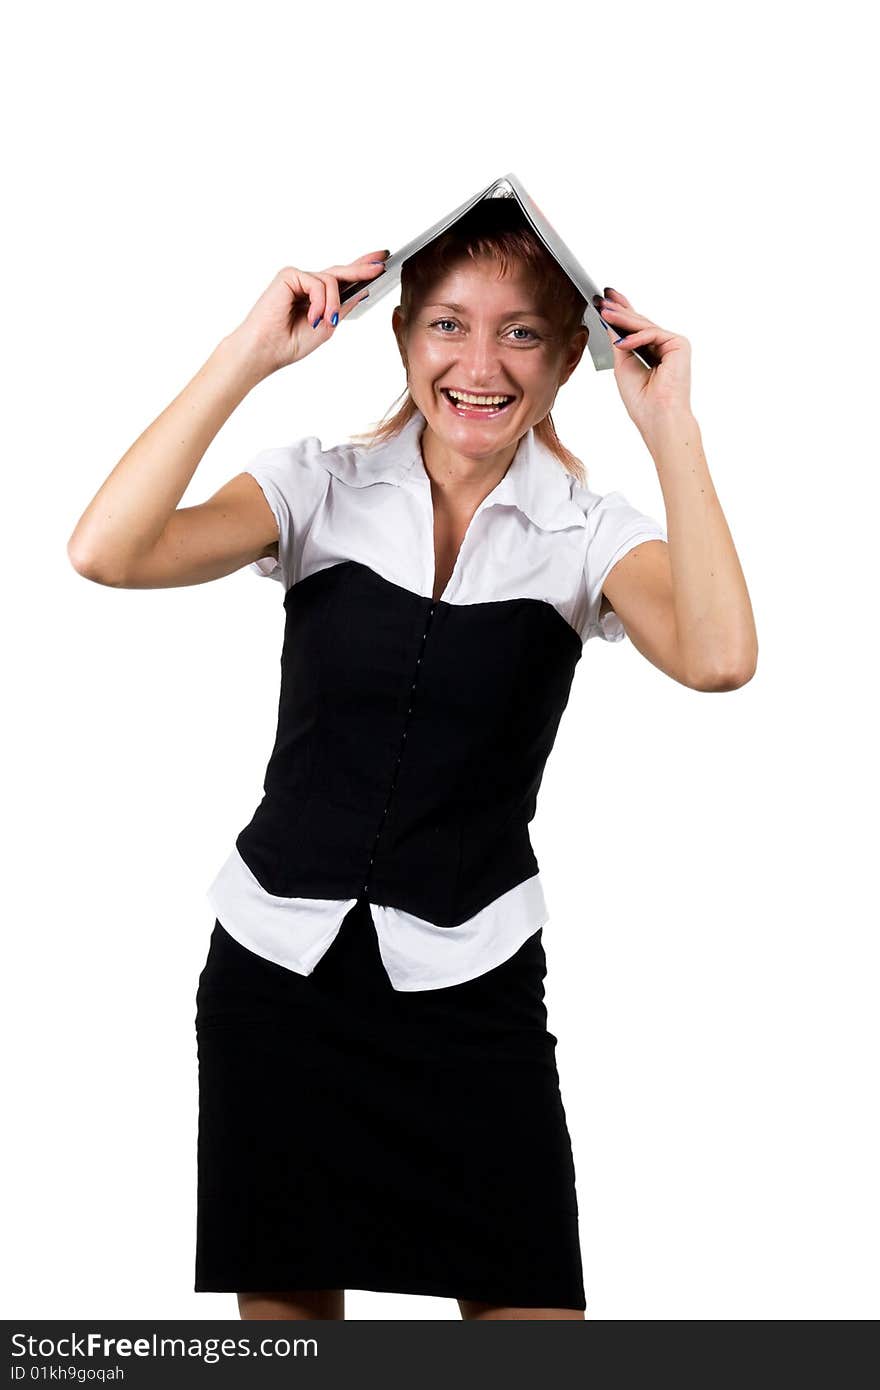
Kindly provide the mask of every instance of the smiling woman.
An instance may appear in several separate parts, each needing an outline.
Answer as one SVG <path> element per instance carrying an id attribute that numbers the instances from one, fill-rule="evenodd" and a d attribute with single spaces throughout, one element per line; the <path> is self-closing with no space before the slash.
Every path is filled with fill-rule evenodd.
<path id="1" fill-rule="evenodd" d="M 278 523 L 277 551 L 254 566 L 283 585 L 287 620 L 278 735 L 261 802 L 210 889 L 217 921 L 198 1003 L 203 1106 L 198 1284 L 204 1290 L 238 1285 L 243 1316 L 302 1315 L 302 1292 L 280 1303 L 270 1290 L 360 1287 L 452 1295 L 466 1318 L 583 1318 L 585 1308 L 573 1159 L 543 995 L 546 904 L 528 831 L 541 778 L 585 641 L 621 639 L 601 610 L 602 584 L 623 554 L 666 544 L 663 529 L 616 494 L 602 499 L 576 481 L 549 420 L 550 406 L 584 351 L 583 303 L 522 230 L 500 228 L 510 204 L 487 204 L 479 215 L 493 224 L 491 241 L 472 224 L 403 272 L 403 295 L 392 322 L 408 377 L 408 404 L 368 442 L 325 448 L 315 437 L 259 455 L 249 467 Z M 295 1107 L 256 1140 L 285 1074 L 302 1077 Z M 264 1236 L 280 1222 L 287 1242 Z M 252 1029 L 262 1018 L 271 1048 Z"/>
<path id="2" fill-rule="evenodd" d="M 660 389 L 645 391 L 645 366 L 629 358 L 628 409 L 656 418 L 658 396 L 676 400 L 655 436 L 676 517 L 676 589 L 663 527 L 619 494 L 589 490 L 581 463 L 558 440 L 549 410 L 585 352 L 584 300 L 505 200 L 491 200 L 405 265 L 393 327 L 407 376 L 407 401 L 365 441 L 325 446 L 313 434 L 257 453 L 246 470 L 197 507 L 176 507 L 212 437 L 256 382 L 327 342 L 356 299 L 341 306 L 339 284 L 379 274 L 377 252 L 318 274 L 284 267 L 243 322 L 121 460 L 85 512 L 68 549 L 81 574 L 118 587 L 154 587 L 211 580 L 246 566 L 280 584 L 285 614 L 277 729 L 260 800 L 207 891 L 215 920 L 196 994 L 199 1109 L 195 1290 L 237 1292 L 242 1317 L 341 1317 L 346 1287 L 456 1297 L 464 1318 L 583 1318 L 586 1309 L 573 1158 L 544 998 L 546 899 L 529 831 L 546 765 L 586 642 L 627 636 L 661 670 L 699 682 L 741 681 L 751 652 L 745 605 L 719 518 L 682 401 L 683 342 L 650 325 L 621 298 L 618 317 L 636 334 L 662 335 Z"/>

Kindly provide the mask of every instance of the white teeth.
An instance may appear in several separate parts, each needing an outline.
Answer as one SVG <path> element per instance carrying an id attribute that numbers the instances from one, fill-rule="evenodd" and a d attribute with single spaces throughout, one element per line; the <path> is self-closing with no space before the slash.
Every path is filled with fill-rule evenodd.
<path id="1" fill-rule="evenodd" d="M 490 405 L 500 405 L 512 399 L 512 397 L 506 396 L 480 396 L 448 389 L 447 394 L 454 399 L 463 403 L 469 404 L 489 406 Z"/>

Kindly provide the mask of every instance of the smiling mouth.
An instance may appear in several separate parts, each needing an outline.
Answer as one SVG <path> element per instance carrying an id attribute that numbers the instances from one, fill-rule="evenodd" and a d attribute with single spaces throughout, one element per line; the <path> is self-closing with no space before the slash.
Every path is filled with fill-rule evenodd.
<path id="1" fill-rule="evenodd" d="M 460 416 L 466 418 L 476 418 L 481 416 L 491 418 L 502 414 L 513 402 L 516 398 L 502 393 L 484 397 L 456 391 L 449 388 L 440 388 L 442 394 L 450 407 Z"/>

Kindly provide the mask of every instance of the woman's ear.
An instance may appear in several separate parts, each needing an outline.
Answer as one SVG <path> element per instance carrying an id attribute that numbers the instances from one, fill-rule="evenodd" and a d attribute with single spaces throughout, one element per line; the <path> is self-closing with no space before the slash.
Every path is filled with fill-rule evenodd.
<path id="1" fill-rule="evenodd" d="M 559 387 L 567 381 L 578 365 L 586 348 L 590 329 L 586 326 L 582 326 L 573 336 L 566 352 L 560 377 Z"/>
<path id="2" fill-rule="evenodd" d="M 396 339 L 398 347 L 405 370 L 408 370 L 405 346 L 405 328 L 400 305 L 396 305 L 392 314 L 392 326 Z"/>

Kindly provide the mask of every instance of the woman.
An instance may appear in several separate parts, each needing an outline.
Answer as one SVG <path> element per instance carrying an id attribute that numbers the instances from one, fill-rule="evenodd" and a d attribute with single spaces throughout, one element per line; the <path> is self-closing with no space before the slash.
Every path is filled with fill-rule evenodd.
<path id="1" fill-rule="evenodd" d="M 574 1168 L 544 1000 L 546 907 L 527 827 L 584 641 L 624 637 L 670 677 L 696 690 L 733 690 L 754 674 L 757 646 L 748 593 L 706 465 L 689 399 L 689 346 L 609 290 L 600 307 L 615 333 L 615 376 L 626 408 L 649 448 L 665 495 L 669 534 L 620 495 L 590 492 L 581 465 L 558 440 L 549 414 L 559 388 L 577 367 L 586 344 L 582 298 L 507 200 L 489 200 L 405 265 L 393 325 L 407 376 L 407 401 L 368 441 L 326 448 L 313 436 L 264 453 L 201 506 L 176 506 L 211 440 L 253 385 L 325 344 L 358 298 L 340 306 L 340 285 L 382 274 L 382 252 L 317 273 L 283 269 L 244 320 L 116 466 L 80 520 L 68 548 L 79 573 L 120 588 L 202 583 L 248 565 L 283 584 L 285 623 L 278 728 L 260 804 L 209 889 L 216 917 L 197 995 L 199 1106 L 196 1290 L 235 1290 L 242 1318 L 343 1318 L 345 1287 L 455 1296 L 464 1318 L 582 1318 L 585 1313 Z M 660 362 L 647 370 L 629 350 L 650 342 Z"/>

